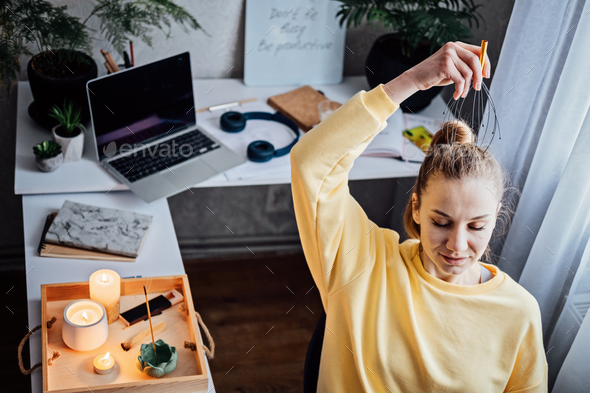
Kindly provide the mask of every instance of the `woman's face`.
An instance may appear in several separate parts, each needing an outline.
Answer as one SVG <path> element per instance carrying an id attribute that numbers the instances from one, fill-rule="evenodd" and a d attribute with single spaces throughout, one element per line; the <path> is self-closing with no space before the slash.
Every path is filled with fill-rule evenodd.
<path id="1" fill-rule="evenodd" d="M 420 227 L 422 248 L 421 257 L 425 270 L 435 277 L 450 283 L 468 285 L 478 283 L 473 281 L 474 277 L 479 278 L 479 267 L 475 268 L 476 263 L 483 254 L 492 235 L 500 205 L 497 190 L 492 188 L 491 182 L 470 179 L 458 181 L 446 179 L 440 175 L 429 179 L 426 192 L 422 196 L 422 201 L 419 211 L 413 208 L 413 219 Z M 417 203 L 417 194 L 413 192 L 412 201 Z M 462 259 L 445 259 L 445 257 Z"/>

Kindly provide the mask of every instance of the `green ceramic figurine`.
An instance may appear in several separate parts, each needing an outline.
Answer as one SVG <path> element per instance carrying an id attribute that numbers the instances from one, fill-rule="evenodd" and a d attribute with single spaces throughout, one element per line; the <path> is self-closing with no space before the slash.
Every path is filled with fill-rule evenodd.
<path id="1" fill-rule="evenodd" d="M 160 339 L 155 342 L 157 359 L 154 353 L 153 345 L 152 343 L 142 344 L 139 353 L 138 360 L 136 364 L 138 369 L 150 377 L 161 377 L 172 372 L 176 367 L 178 356 L 176 348 L 167 344 L 162 340 Z"/>

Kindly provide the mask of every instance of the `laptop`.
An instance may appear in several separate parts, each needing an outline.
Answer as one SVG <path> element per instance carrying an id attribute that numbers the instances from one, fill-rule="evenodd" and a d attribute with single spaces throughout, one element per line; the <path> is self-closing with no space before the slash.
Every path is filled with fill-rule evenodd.
<path id="1" fill-rule="evenodd" d="M 229 148 L 197 125 L 189 52 L 181 54 L 141 66 L 134 67 L 88 81 L 87 89 L 96 154 L 101 165 L 118 180 L 126 185 L 144 201 L 149 202 L 179 193 L 213 176 L 244 163 L 246 159 Z"/>

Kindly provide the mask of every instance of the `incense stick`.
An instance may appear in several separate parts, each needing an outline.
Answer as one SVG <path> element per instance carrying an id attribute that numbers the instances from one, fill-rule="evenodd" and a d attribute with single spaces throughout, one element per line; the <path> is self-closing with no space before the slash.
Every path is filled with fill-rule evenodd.
<path id="1" fill-rule="evenodd" d="M 145 286 L 143 286 L 145 296 L 146 300 L 146 304 L 149 322 L 150 329 L 152 340 L 153 348 L 156 362 L 157 364 L 157 357 L 155 343 L 153 329 L 149 304 L 147 293 Z"/>

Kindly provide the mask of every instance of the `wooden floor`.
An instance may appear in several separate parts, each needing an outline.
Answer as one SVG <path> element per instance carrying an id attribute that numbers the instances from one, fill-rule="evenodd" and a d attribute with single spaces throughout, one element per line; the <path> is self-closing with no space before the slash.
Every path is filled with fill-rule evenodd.
<path id="1" fill-rule="evenodd" d="M 309 341 L 322 309 L 321 300 L 305 261 L 303 254 L 228 260 L 185 260 L 185 269 L 189 277 L 195 308 L 201 315 L 216 342 L 215 357 L 210 363 L 212 375 L 217 392 L 301 392 L 303 388 L 303 373 L 305 357 Z M 17 365 L 17 348 L 20 341 L 27 332 L 27 314 L 25 272 L 0 272 L 0 322 L 2 337 L 0 341 L 0 392 L 31 392 L 30 377 L 21 375 Z M 28 345 L 23 352 L 28 366 Z"/>
<path id="2" fill-rule="evenodd" d="M 195 308 L 201 315 L 215 340 L 215 357 L 210 363 L 213 379 L 217 392 L 301 392 L 303 388 L 303 371 L 307 347 L 322 309 L 321 299 L 302 254 L 287 256 L 228 261 L 185 261 L 185 269 L 189 277 Z"/>

